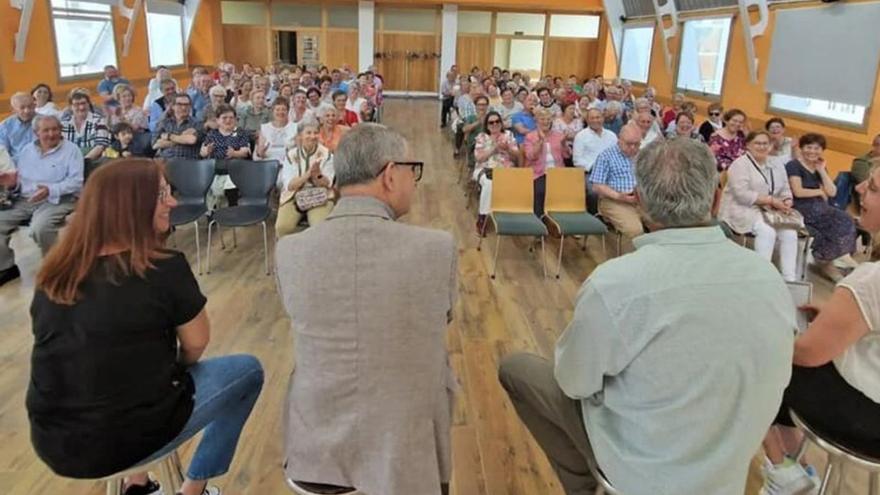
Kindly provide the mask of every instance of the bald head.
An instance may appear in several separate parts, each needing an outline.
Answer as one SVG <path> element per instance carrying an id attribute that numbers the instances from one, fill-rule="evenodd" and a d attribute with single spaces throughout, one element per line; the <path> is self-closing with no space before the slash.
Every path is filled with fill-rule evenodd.
<path id="1" fill-rule="evenodd" d="M 638 154 L 642 138 L 642 132 L 638 127 L 632 124 L 628 124 L 622 127 L 618 135 L 618 144 L 623 154 L 630 158 L 634 158 Z"/>
<path id="2" fill-rule="evenodd" d="M 30 94 L 23 92 L 17 92 L 10 97 L 10 101 L 12 110 L 21 121 L 26 123 L 31 122 L 35 114 L 35 103 L 33 98 Z"/>

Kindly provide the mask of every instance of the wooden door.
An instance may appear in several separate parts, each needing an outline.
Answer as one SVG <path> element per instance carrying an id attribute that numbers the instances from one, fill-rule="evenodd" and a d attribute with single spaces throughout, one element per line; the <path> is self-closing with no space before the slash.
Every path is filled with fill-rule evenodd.
<path id="1" fill-rule="evenodd" d="M 599 48 L 598 39 L 572 39 L 550 38 L 546 43 L 543 73 L 565 78 L 572 74 L 577 75 L 579 80 L 592 76 L 596 66 Z"/>
<path id="2" fill-rule="evenodd" d="M 437 34 L 417 33 L 382 33 L 378 44 L 383 55 L 378 65 L 385 80 L 385 86 L 387 90 L 408 91 L 437 91 L 437 84 L 439 65 L 439 59 L 433 55 L 439 53 L 438 38 Z"/>
<path id="3" fill-rule="evenodd" d="M 472 66 L 477 66 L 488 69 L 494 65 L 492 58 L 492 43 L 490 35 L 458 35 L 456 46 L 456 62 L 462 70 L 469 70 Z"/>

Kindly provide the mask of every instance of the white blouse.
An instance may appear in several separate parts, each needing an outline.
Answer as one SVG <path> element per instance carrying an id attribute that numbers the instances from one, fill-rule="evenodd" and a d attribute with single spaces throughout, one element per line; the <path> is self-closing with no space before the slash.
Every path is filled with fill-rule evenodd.
<path id="1" fill-rule="evenodd" d="M 279 128 L 269 122 L 261 125 L 260 130 L 260 135 L 269 145 L 265 158 L 277 160 L 283 166 L 288 162 L 287 153 L 288 148 L 293 148 L 297 130 L 297 124 L 289 121 L 286 126 Z"/>

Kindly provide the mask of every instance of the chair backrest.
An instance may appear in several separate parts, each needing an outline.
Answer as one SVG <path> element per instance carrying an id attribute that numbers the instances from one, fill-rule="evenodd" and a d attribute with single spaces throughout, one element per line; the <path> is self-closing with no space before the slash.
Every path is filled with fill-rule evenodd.
<path id="1" fill-rule="evenodd" d="M 585 170 L 579 167 L 567 167 L 565 168 L 552 168 L 546 171 L 546 192 L 544 206 L 544 210 L 548 212 L 586 212 L 586 191 Z"/>
<path id="2" fill-rule="evenodd" d="M 238 204 L 242 206 L 257 205 L 267 205 L 270 192 L 275 185 L 281 164 L 276 160 L 255 161 L 247 160 L 227 160 L 226 162 L 230 178 L 238 189 L 240 194 Z"/>
<path id="3" fill-rule="evenodd" d="M 491 208 L 493 212 L 516 213 L 533 213 L 534 205 L 533 172 L 531 168 L 503 168 L 499 167 L 492 170 L 492 187 Z"/>
<path id="4" fill-rule="evenodd" d="M 167 162 L 166 173 L 168 179 L 176 192 L 175 196 L 179 204 L 187 205 L 204 203 L 206 194 L 210 188 L 215 176 L 215 161 L 211 159 L 202 160 L 180 159 L 172 159 Z"/>

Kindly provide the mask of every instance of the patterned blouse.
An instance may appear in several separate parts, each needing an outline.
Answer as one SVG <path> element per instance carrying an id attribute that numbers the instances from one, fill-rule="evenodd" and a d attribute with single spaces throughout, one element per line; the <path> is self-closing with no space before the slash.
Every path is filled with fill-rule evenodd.
<path id="1" fill-rule="evenodd" d="M 84 155 L 88 153 L 97 146 L 102 146 L 107 147 L 110 143 L 110 135 L 109 130 L 103 117 L 96 113 L 90 112 L 86 118 L 81 128 L 77 129 L 73 113 L 66 113 L 61 119 L 62 133 L 66 139 L 74 144 L 81 150 Z"/>
<path id="2" fill-rule="evenodd" d="M 213 129 L 208 132 L 203 143 L 204 145 L 213 144 L 214 146 L 212 151 L 207 158 L 220 159 L 227 159 L 227 150 L 237 150 L 243 147 L 250 148 L 250 140 L 248 134 L 237 128 L 230 134 L 225 136 L 219 129 Z"/>
<path id="3" fill-rule="evenodd" d="M 120 116 L 112 115 L 109 118 L 110 128 L 121 122 L 125 122 L 132 126 L 135 132 L 148 128 L 147 114 L 142 109 L 136 106 L 132 106 L 127 112 L 120 109 Z"/>
<path id="4" fill-rule="evenodd" d="M 514 156 L 519 155 L 519 149 L 515 138 L 510 131 L 504 131 L 497 139 L 493 139 L 488 133 L 480 133 L 476 138 L 474 152 L 475 157 L 477 157 L 476 165 L 476 169 L 504 167 L 509 168 L 515 166 Z M 498 147 L 498 143 L 506 142 L 508 148 L 504 149 Z M 486 156 L 482 161 L 478 158 Z"/>
<path id="5" fill-rule="evenodd" d="M 726 170 L 732 162 L 744 154 L 746 149 L 745 137 L 741 131 L 732 139 L 729 140 L 724 138 L 717 132 L 710 137 L 708 145 L 713 149 L 716 159 L 718 170 L 721 171 Z"/>

